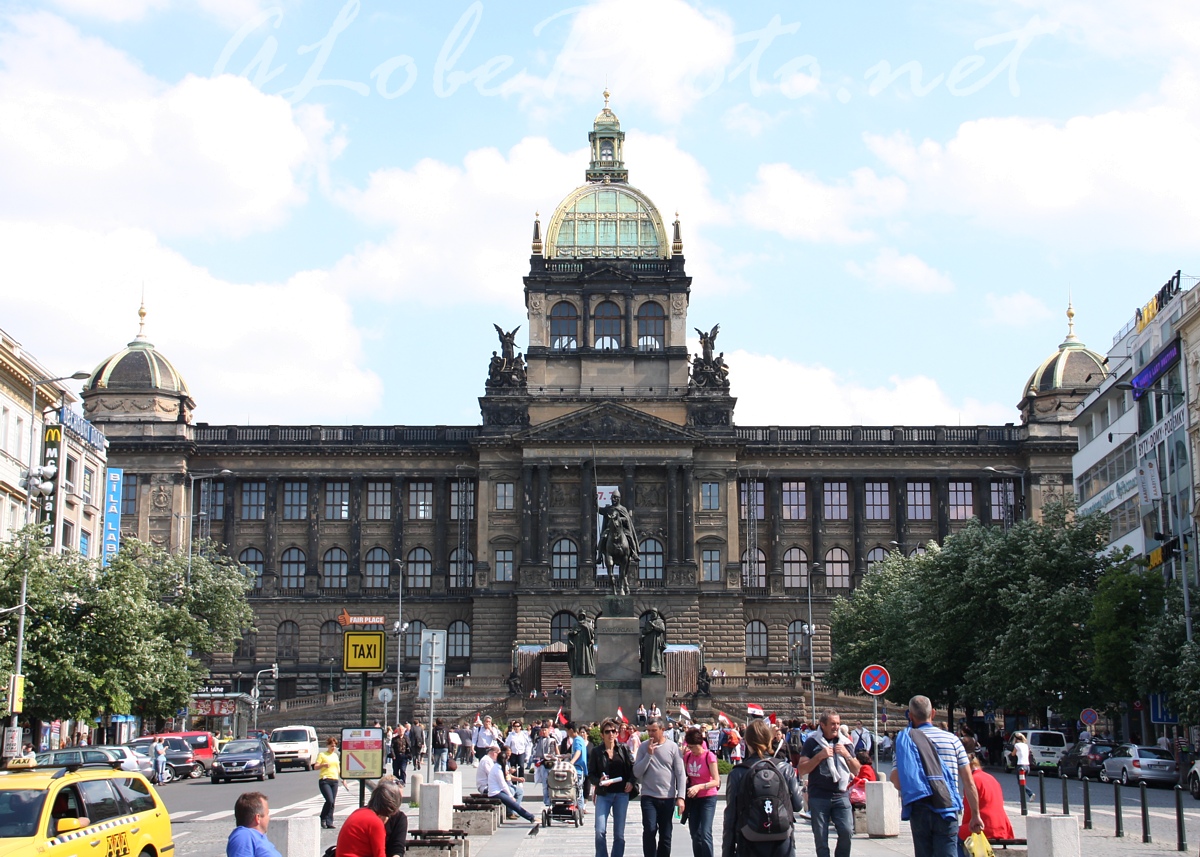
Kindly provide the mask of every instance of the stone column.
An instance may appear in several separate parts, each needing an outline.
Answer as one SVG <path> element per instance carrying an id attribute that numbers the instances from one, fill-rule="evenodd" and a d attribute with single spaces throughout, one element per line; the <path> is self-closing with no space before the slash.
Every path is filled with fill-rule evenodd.
<path id="1" fill-rule="evenodd" d="M 678 501 L 677 496 L 678 474 L 679 469 L 677 465 L 669 464 L 666 468 L 667 537 L 666 554 L 666 563 L 672 565 L 678 562 Z"/>
<path id="2" fill-rule="evenodd" d="M 627 463 L 624 467 L 624 473 L 622 491 L 622 495 L 623 505 L 630 510 L 634 509 L 635 503 L 635 466 Z"/>
<path id="3" fill-rule="evenodd" d="M 359 577 L 361 586 L 362 567 L 361 563 L 362 551 L 362 516 L 364 480 L 361 476 L 353 476 L 350 481 L 350 500 L 349 511 L 350 531 L 349 570 L 348 577 Z"/>
<path id="4" fill-rule="evenodd" d="M 235 545 L 235 508 L 234 493 L 237 487 L 236 480 L 225 479 L 223 483 L 224 487 L 224 495 L 222 530 L 222 541 L 227 545 Z"/>
<path id="5" fill-rule="evenodd" d="M 521 529 L 521 563 L 529 563 L 533 561 L 532 531 L 532 520 L 534 500 L 533 493 L 533 467 L 525 464 L 522 468 Z"/>
<path id="6" fill-rule="evenodd" d="M 849 483 L 849 488 L 852 493 L 851 504 L 854 552 L 851 581 L 853 586 L 860 582 L 865 571 L 865 557 L 866 553 L 865 540 L 865 523 L 866 517 L 865 504 L 865 480 L 860 477 L 853 477 Z"/>
<path id="7" fill-rule="evenodd" d="M 439 576 L 445 574 L 447 570 L 447 523 L 449 516 L 448 477 L 444 476 L 436 476 L 434 480 L 433 510 L 434 532 L 433 561 L 434 575 Z"/>
<path id="8" fill-rule="evenodd" d="M 625 319 L 625 347 L 631 350 L 636 348 L 636 340 L 634 330 L 634 321 L 632 307 L 632 294 L 626 294 L 625 299 L 625 307 L 624 311 Z"/>
<path id="9" fill-rule="evenodd" d="M 591 462 L 585 460 L 581 465 L 580 520 L 580 557 L 581 565 L 586 564 L 590 565 L 594 563 L 595 557 L 594 539 L 596 524 L 594 471 Z"/>
<path id="10" fill-rule="evenodd" d="M 694 560 L 694 511 L 693 507 L 694 471 L 692 465 L 683 467 L 683 505 L 684 509 L 683 546 L 683 554 L 682 558 L 684 562 L 690 562 Z"/>
<path id="11" fill-rule="evenodd" d="M 891 480 L 893 500 L 894 504 L 895 536 L 901 554 L 906 554 L 907 502 L 907 481 L 902 477 L 896 477 Z"/>
<path id="12" fill-rule="evenodd" d="M 980 476 L 974 481 L 973 496 L 974 514 L 985 525 L 992 523 L 990 496 L 989 489 L 991 484 L 991 480 Z"/>
<path id="13" fill-rule="evenodd" d="M 578 347 L 583 348 L 590 347 L 593 343 L 593 338 L 590 329 L 590 323 L 591 319 L 590 308 L 591 296 L 586 294 L 582 296 L 581 305 L 581 328 L 578 343 Z"/>
<path id="14" fill-rule="evenodd" d="M 767 493 L 767 513 L 769 521 L 769 532 L 770 552 L 768 562 L 768 570 L 772 573 L 782 573 L 782 485 L 781 478 L 777 476 L 770 476 L 767 481 L 766 489 Z"/>
<path id="15" fill-rule="evenodd" d="M 814 478 L 810 481 L 811 503 L 811 530 L 812 554 L 811 563 L 821 563 L 822 580 L 824 578 L 824 564 L 823 545 L 824 523 L 823 494 L 823 480 L 819 478 Z M 812 574 L 810 569 L 810 586 Z"/>
<path id="16" fill-rule="evenodd" d="M 405 479 L 399 475 L 392 478 L 392 496 L 393 504 L 391 512 L 393 529 L 392 538 L 392 556 L 394 560 L 400 560 L 402 569 L 405 560 L 404 529 L 404 495 Z M 393 564 L 393 572 L 398 567 Z"/>
<path id="17" fill-rule="evenodd" d="M 935 511 L 939 544 L 943 543 L 949 532 L 949 508 L 948 483 L 946 479 L 939 477 L 933 481 L 933 500 L 935 504 Z"/>
<path id="18" fill-rule="evenodd" d="M 307 480 L 308 492 L 307 539 L 307 556 L 305 589 L 310 592 L 321 583 L 318 551 L 320 547 L 321 482 L 318 478 L 312 477 Z"/>
<path id="19" fill-rule="evenodd" d="M 538 468 L 538 494 L 537 507 L 538 549 L 538 562 L 547 564 L 550 560 L 549 539 L 549 464 L 540 464 Z"/>

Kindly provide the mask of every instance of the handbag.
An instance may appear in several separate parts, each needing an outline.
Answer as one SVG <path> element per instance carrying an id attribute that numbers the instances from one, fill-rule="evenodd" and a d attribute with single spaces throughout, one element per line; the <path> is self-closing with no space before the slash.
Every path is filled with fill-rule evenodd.
<path id="1" fill-rule="evenodd" d="M 986 837 L 983 833 L 972 833 L 963 843 L 964 848 L 969 857 L 995 857 L 995 853 Z"/>
<path id="2" fill-rule="evenodd" d="M 848 788 L 848 799 L 852 805 L 865 805 L 866 801 L 866 795 L 864 781 L 860 779 L 855 779 Z"/>

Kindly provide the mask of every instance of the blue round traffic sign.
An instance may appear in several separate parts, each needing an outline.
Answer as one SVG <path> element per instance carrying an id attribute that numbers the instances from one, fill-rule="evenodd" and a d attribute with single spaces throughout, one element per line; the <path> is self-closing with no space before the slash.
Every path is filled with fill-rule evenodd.
<path id="1" fill-rule="evenodd" d="M 890 685 L 890 675 L 884 666 L 872 664 L 864 669 L 860 677 L 860 681 L 864 691 L 873 696 L 883 695 Z"/>
<path id="2" fill-rule="evenodd" d="M 1079 715 L 1079 720 L 1084 724 L 1089 727 L 1093 726 L 1098 722 L 1099 716 L 1098 712 L 1094 709 L 1090 708 L 1084 708 Z"/>

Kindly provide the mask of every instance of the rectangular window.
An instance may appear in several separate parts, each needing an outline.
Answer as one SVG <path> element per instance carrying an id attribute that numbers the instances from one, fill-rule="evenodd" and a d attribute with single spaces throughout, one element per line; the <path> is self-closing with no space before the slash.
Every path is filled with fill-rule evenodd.
<path id="1" fill-rule="evenodd" d="M 473 481 L 457 480 L 450 485 L 450 520 L 457 520 L 463 519 L 474 520 L 475 486 Z"/>
<path id="2" fill-rule="evenodd" d="M 931 482 L 908 482 L 907 487 L 907 516 L 909 520 L 931 520 L 932 516 L 931 491 Z"/>
<path id="3" fill-rule="evenodd" d="M 782 512 L 784 520 L 805 520 L 807 516 L 807 488 L 806 483 L 798 481 L 788 481 L 782 483 Z"/>
<path id="4" fill-rule="evenodd" d="M 349 520 L 350 492 L 350 482 L 331 482 L 326 484 L 325 489 L 324 516 L 326 520 Z"/>
<path id="5" fill-rule="evenodd" d="M 889 484 L 885 482 L 866 482 L 865 487 L 865 515 L 867 520 L 888 520 L 890 516 Z"/>
<path id="6" fill-rule="evenodd" d="M 90 557 L 90 550 L 91 534 L 81 529 L 79 543 L 79 552 L 85 557 Z"/>
<path id="7" fill-rule="evenodd" d="M 62 525 L 62 546 L 63 550 L 73 550 L 75 546 L 74 524 L 64 521 Z"/>
<path id="8" fill-rule="evenodd" d="M 285 482 L 283 486 L 283 520 L 306 520 L 308 516 L 308 484 L 304 482 Z"/>
<path id="9" fill-rule="evenodd" d="M 949 516 L 951 520 L 967 520 L 974 516 L 973 497 L 973 485 L 969 482 L 949 482 Z"/>
<path id="10" fill-rule="evenodd" d="M 513 580 L 514 560 L 514 553 L 512 549 L 496 550 L 494 557 L 495 579 L 499 582 L 509 582 Z"/>
<path id="11" fill-rule="evenodd" d="M 389 520 L 391 516 L 391 482 L 367 482 L 367 520 Z"/>
<path id="12" fill-rule="evenodd" d="M 93 502 L 93 497 L 95 477 L 95 470 L 85 467 L 83 473 L 83 477 L 81 485 L 81 493 L 84 504 L 91 505 Z"/>
<path id="13" fill-rule="evenodd" d="M 823 486 L 823 506 L 826 520 L 848 520 L 848 484 L 844 482 L 826 482 Z"/>
<path id="14" fill-rule="evenodd" d="M 705 581 L 721 581 L 721 555 L 719 550 L 702 550 L 702 579 Z"/>
<path id="15" fill-rule="evenodd" d="M 225 483 L 221 482 L 213 482 L 209 488 L 209 512 L 210 520 L 224 520 L 225 488 Z"/>
<path id="16" fill-rule="evenodd" d="M 499 482 L 495 484 L 495 508 L 498 510 L 514 510 L 515 487 L 514 483 L 510 482 Z"/>
<path id="17" fill-rule="evenodd" d="M 137 514 L 138 483 L 138 475 L 126 472 L 123 476 L 121 492 L 121 516 L 133 516 Z"/>
<path id="18" fill-rule="evenodd" d="M 701 487 L 701 511 L 715 511 L 720 510 L 721 506 L 720 501 L 720 491 L 721 483 L 715 482 L 702 482 Z"/>
<path id="19" fill-rule="evenodd" d="M 765 517 L 765 500 L 764 483 L 756 480 L 741 480 L 740 485 L 740 515 L 742 520 L 748 519 L 748 512 L 752 504 L 755 519 L 762 521 Z"/>
<path id="20" fill-rule="evenodd" d="M 1015 495 L 1012 482 L 1005 481 L 992 481 L 990 485 L 990 504 L 991 518 L 994 523 L 1010 522 L 1016 520 Z"/>
<path id="21" fill-rule="evenodd" d="M 266 482 L 246 482 L 241 485 L 241 520 L 265 520 L 266 498 Z"/>
<path id="22" fill-rule="evenodd" d="M 433 516 L 433 482 L 412 482 L 409 487 L 408 516 L 410 520 L 431 520 Z"/>
<path id="23" fill-rule="evenodd" d="M 68 455 L 65 459 L 65 468 L 63 474 L 64 486 L 67 494 L 71 494 L 75 493 L 78 475 L 79 465 L 78 460 Z"/>

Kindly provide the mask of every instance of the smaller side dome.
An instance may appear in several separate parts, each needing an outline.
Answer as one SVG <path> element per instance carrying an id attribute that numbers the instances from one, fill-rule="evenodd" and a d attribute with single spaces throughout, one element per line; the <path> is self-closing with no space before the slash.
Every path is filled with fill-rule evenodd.
<path id="1" fill-rule="evenodd" d="M 1068 334 L 1055 352 L 1051 354 L 1033 371 L 1025 387 L 1019 406 L 1024 422 L 1070 422 L 1078 406 L 1107 373 L 1104 357 L 1089 349 L 1074 333 L 1074 309 L 1069 303 L 1066 315 L 1068 319 Z"/>

